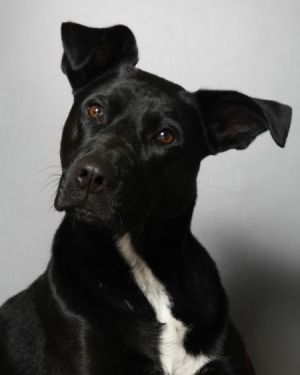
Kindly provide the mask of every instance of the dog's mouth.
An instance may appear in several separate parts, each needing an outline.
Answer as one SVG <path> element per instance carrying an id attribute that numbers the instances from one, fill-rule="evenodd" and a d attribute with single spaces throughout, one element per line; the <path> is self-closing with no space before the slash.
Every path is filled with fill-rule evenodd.
<path id="1" fill-rule="evenodd" d="M 117 209 L 118 203 L 115 197 L 109 195 L 101 196 L 89 196 L 84 199 L 80 196 L 70 194 L 70 192 L 59 189 L 54 204 L 55 209 L 60 212 L 64 212 L 69 217 L 78 222 L 95 226 L 103 227 L 104 226 L 110 229 L 110 230 L 120 232 L 123 221 L 120 218 L 119 210 Z"/>
<path id="2" fill-rule="evenodd" d="M 82 204 L 76 204 L 65 207 L 58 211 L 64 211 L 67 216 L 72 218 L 78 222 L 96 225 L 97 226 L 105 226 L 110 227 L 116 229 L 115 219 L 115 215 L 112 210 L 105 206 L 97 209 L 97 208 L 87 204 L 84 204 L 85 202 Z"/>

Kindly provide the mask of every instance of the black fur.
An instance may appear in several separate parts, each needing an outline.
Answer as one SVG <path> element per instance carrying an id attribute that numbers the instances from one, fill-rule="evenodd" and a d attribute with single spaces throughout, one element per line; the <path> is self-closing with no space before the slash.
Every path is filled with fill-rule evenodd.
<path id="1" fill-rule="evenodd" d="M 196 198 L 196 179 L 201 160 L 208 156 L 231 148 L 242 149 L 248 146 L 257 135 L 269 129 L 277 145 L 284 146 L 291 118 L 291 108 L 279 103 L 252 98 L 237 92 L 200 90 L 193 94 L 173 83 L 135 68 L 138 54 L 134 36 L 126 26 L 120 26 L 104 29 L 94 29 L 67 22 L 61 27 L 64 50 L 62 67 L 74 91 L 74 102 L 64 128 L 61 144 L 62 175 L 55 202 L 56 209 L 67 211 L 54 239 L 51 260 L 45 273 L 26 290 L 7 301 L 0 310 L 0 367 L 2 375 L 64 374 L 81 375 L 133 375 L 163 375 L 158 346 L 162 325 L 157 320 L 153 309 L 135 282 L 129 268 L 116 247 L 116 240 L 126 233 L 130 233 L 134 247 L 166 289 L 172 300 L 172 314 L 189 328 L 184 341 L 186 351 L 195 355 L 203 353 L 214 358 L 199 374 L 246 375 L 254 374 L 241 339 L 229 317 L 227 299 L 214 262 L 190 232 L 190 223 Z M 101 117 L 94 119 L 87 114 L 87 107 L 95 105 L 102 110 Z M 163 144 L 157 140 L 162 131 L 173 136 L 173 142 Z"/>

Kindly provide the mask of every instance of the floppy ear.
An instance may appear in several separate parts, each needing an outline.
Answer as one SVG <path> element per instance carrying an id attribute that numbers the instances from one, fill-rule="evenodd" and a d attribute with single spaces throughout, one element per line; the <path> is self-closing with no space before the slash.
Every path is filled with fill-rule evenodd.
<path id="1" fill-rule="evenodd" d="M 269 130 L 274 140 L 280 147 L 284 147 L 291 121 L 292 110 L 289 106 L 273 101 L 252 98 L 238 92 L 231 91 L 198 90 L 194 95 L 203 120 L 209 148 L 211 153 L 215 154 L 232 148 L 237 149 L 245 149 L 254 140 L 256 136 L 267 130 Z"/>
<path id="2" fill-rule="evenodd" d="M 123 25 L 119 25 L 107 28 L 92 28 L 70 22 L 62 23 L 61 32 L 64 51 L 62 59 L 62 70 L 67 76 L 73 89 L 77 90 L 109 71 L 123 64 L 134 66 L 138 60 L 138 52 L 135 38 L 130 29 Z"/>

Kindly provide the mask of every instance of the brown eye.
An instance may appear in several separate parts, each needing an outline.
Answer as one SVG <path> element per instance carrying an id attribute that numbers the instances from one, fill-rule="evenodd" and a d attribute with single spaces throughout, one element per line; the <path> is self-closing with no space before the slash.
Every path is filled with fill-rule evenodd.
<path id="1" fill-rule="evenodd" d="M 92 103 L 87 106 L 87 113 L 90 118 L 94 120 L 102 121 L 104 117 L 104 113 L 103 108 L 101 105 Z"/>
<path id="2" fill-rule="evenodd" d="M 156 137 L 156 141 L 160 144 L 164 145 L 168 145 L 172 144 L 175 140 L 176 139 L 175 135 L 173 131 L 169 129 L 161 129 L 157 135 Z"/>

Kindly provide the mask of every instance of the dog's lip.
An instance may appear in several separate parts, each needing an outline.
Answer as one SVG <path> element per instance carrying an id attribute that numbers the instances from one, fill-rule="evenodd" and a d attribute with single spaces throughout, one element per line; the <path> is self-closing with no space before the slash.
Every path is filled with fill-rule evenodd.
<path id="1" fill-rule="evenodd" d="M 97 218 L 97 216 L 90 210 L 83 207 L 79 207 L 73 206 L 74 207 L 69 207 L 65 209 L 66 213 L 71 215 L 82 216 L 93 218 Z"/>
<path id="2" fill-rule="evenodd" d="M 88 209 L 84 206 L 86 200 L 83 200 L 80 202 L 75 203 L 68 199 L 65 199 L 63 194 L 57 194 L 56 199 L 55 197 L 54 205 L 55 209 L 59 212 L 66 211 L 64 212 L 72 214 L 81 213 L 92 214 L 92 211 Z"/>
<path id="3" fill-rule="evenodd" d="M 71 206 L 62 199 L 62 195 L 59 189 L 58 191 L 55 198 L 54 202 L 54 206 L 55 208 L 58 212 L 67 211 Z"/>

